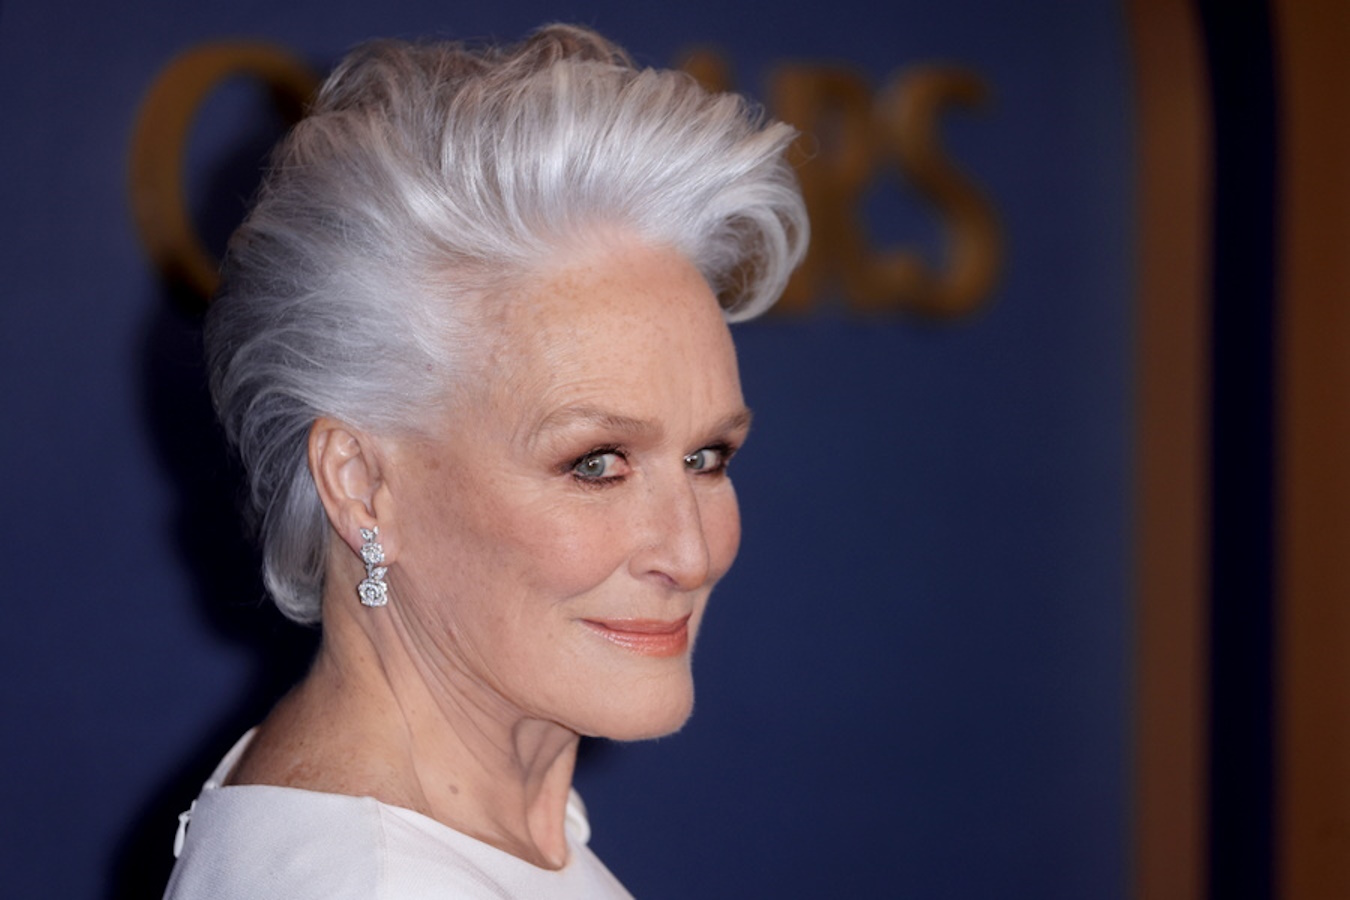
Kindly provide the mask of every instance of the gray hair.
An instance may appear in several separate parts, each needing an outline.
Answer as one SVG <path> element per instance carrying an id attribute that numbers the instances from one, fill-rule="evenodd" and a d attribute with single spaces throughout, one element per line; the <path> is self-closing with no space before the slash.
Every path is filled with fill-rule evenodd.
<path id="1" fill-rule="evenodd" d="M 312 109 L 279 146 L 254 206 L 230 242 L 205 330 L 213 402 L 249 478 L 250 514 L 262 540 L 265 584 L 283 614 L 301 623 L 318 621 L 329 527 L 307 464 L 307 435 L 316 418 L 327 415 L 379 434 L 413 430 L 453 383 L 458 362 L 475 339 L 471 297 L 482 297 L 539 267 L 582 234 L 617 228 L 653 245 L 673 247 L 700 269 L 732 321 L 756 315 L 774 302 L 803 253 L 809 230 L 800 190 L 783 154 L 795 131 L 767 121 L 739 95 L 708 93 L 685 73 L 636 68 L 621 49 L 588 30 L 554 24 L 514 47 L 471 48 L 457 43 L 372 42 L 341 61 L 321 90 Z"/>

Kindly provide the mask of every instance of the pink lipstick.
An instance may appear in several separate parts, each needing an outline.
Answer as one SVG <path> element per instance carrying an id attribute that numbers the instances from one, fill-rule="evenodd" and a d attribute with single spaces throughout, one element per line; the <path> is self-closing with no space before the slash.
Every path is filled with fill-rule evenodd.
<path id="1" fill-rule="evenodd" d="M 688 623 L 690 616 L 686 615 L 674 620 L 636 619 L 581 620 L 590 628 L 609 641 L 628 650 L 650 656 L 667 657 L 679 655 L 687 650 L 689 643 Z"/>

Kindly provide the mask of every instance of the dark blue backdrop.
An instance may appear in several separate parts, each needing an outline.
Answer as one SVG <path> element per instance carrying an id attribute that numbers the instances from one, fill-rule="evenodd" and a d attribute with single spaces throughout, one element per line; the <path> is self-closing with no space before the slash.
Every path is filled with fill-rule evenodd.
<path id="1" fill-rule="evenodd" d="M 259 606 L 253 561 L 231 513 L 232 473 L 216 440 L 201 386 L 193 316 L 180 311 L 140 249 L 128 210 L 127 154 L 137 106 L 158 72 L 176 52 L 217 37 L 270 38 L 323 66 L 360 38 L 381 34 L 519 35 L 548 18 L 589 22 L 660 65 L 696 43 L 721 47 L 743 88 L 761 93 L 764 75 L 783 61 L 842 62 L 877 83 L 906 65 L 938 59 L 975 68 L 995 91 L 986 111 L 952 116 L 945 133 L 955 159 L 992 197 L 1006 232 L 1008 267 L 987 311 L 943 325 L 898 315 L 856 316 L 825 297 L 816 313 L 743 325 L 738 340 L 757 432 L 735 471 L 747 528 L 740 562 L 719 590 L 698 647 L 698 712 L 684 733 L 649 745 L 592 747 L 579 774 L 601 854 L 639 897 L 1115 898 L 1127 893 L 1131 395 L 1131 132 L 1125 27 L 1115 3 L 978 0 L 807 3 L 514 0 L 504 4 L 370 3 L 4 0 L 0 11 L 0 203 L 7 219 L 0 254 L 0 408 L 6 618 L 0 633 L 0 889 L 8 897 L 153 897 L 167 870 L 176 815 L 226 745 L 261 713 L 299 668 L 309 639 Z M 202 111 L 190 153 L 194 203 L 217 239 L 247 190 L 253 160 L 276 126 L 248 90 L 223 92 Z M 933 247 L 937 224 L 929 207 L 892 185 L 868 204 L 875 232 L 890 242 Z"/>

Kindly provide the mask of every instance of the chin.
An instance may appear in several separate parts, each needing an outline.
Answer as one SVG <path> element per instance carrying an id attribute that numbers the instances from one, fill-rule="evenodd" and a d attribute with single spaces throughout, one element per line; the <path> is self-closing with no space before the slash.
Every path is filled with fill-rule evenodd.
<path id="1" fill-rule="evenodd" d="M 683 686 L 666 688 L 655 695 L 647 694 L 641 697 L 624 696 L 619 691 L 583 733 L 616 741 L 637 741 L 653 739 L 673 734 L 683 727 L 692 714 L 694 697 L 692 683 L 687 678 Z"/>

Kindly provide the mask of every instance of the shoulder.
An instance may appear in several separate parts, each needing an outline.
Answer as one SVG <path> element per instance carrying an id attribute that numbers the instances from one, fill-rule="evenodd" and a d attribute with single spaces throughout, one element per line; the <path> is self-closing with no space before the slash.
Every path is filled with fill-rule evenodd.
<path id="1" fill-rule="evenodd" d="M 375 889 L 380 877 L 378 819 L 373 800 L 274 787 L 249 786 L 206 789 L 193 805 L 182 850 L 170 881 L 165 900 L 234 900 L 238 898 L 370 898 L 378 896 Z"/>
<path id="2" fill-rule="evenodd" d="M 480 843 L 412 813 L 379 803 L 375 799 L 270 786 L 244 786 L 205 789 L 192 808 L 182 851 L 169 884 L 165 900 L 374 900 L 450 900 L 493 900 L 515 896 L 498 878 Z"/>
<path id="3" fill-rule="evenodd" d="M 629 896 L 585 844 L 585 818 L 579 806 L 569 814 L 572 858 L 564 869 L 556 872 L 540 868 L 410 810 L 389 806 L 370 798 L 268 786 L 207 787 L 193 806 L 181 852 L 165 900 L 406 900 L 507 900 L 521 896 L 596 900 Z"/>

